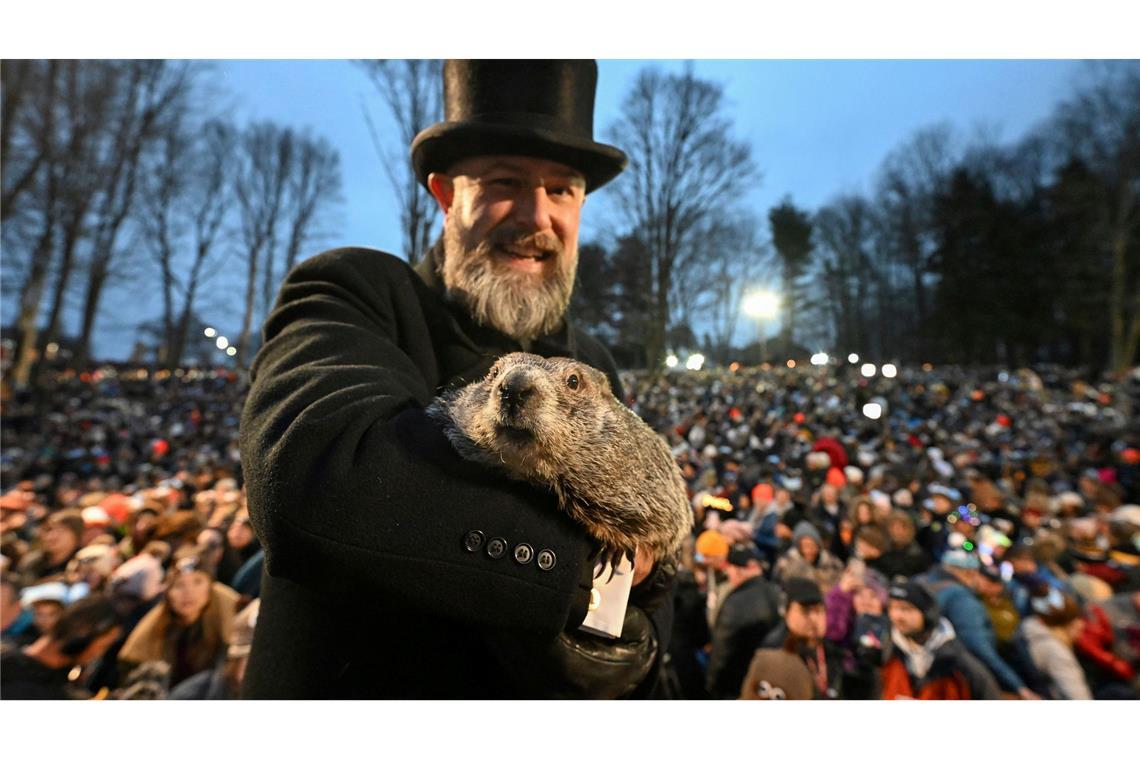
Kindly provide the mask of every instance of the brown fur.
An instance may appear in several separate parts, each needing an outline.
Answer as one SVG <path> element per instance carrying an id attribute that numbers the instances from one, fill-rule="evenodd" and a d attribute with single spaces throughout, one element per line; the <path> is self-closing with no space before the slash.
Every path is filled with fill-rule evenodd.
<path id="1" fill-rule="evenodd" d="M 439 398 L 428 410 L 430 416 L 442 422 L 448 438 L 463 458 L 503 470 L 515 478 L 553 489 L 562 508 L 602 544 L 605 560 L 612 562 L 624 554 L 632 559 L 638 546 L 648 549 L 656 561 L 675 560 L 684 539 L 690 534 L 693 520 L 682 475 L 664 440 L 614 396 L 604 373 L 569 358 L 548 358 L 514 352 L 499 359 L 485 378 Z M 570 376 L 577 377 L 577 388 L 572 390 Z"/>

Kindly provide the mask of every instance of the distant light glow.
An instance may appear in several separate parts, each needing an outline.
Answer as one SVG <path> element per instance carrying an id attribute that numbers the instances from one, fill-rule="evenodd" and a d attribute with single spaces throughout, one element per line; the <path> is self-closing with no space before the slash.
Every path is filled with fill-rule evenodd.
<path id="1" fill-rule="evenodd" d="M 847 358 L 850 364 L 854 364 L 858 363 L 860 358 L 857 353 L 850 353 Z"/>
<path id="2" fill-rule="evenodd" d="M 742 306 L 745 313 L 751 317 L 758 319 L 771 319 L 778 314 L 780 306 L 780 298 L 778 294 L 765 290 L 752 292 L 745 297 Z"/>
<path id="3" fill-rule="evenodd" d="M 828 354 L 824 352 L 819 352 L 812 355 L 810 361 L 813 366 L 823 366 L 827 364 L 829 360 Z"/>
<path id="4" fill-rule="evenodd" d="M 215 342 L 218 349 L 222 350 L 226 349 L 229 345 L 228 339 L 224 336 L 219 336 Z"/>
<path id="5" fill-rule="evenodd" d="M 868 418 L 872 420 L 876 420 L 880 418 L 882 414 L 882 408 L 878 403 L 872 402 L 863 405 L 863 414 Z"/>
<path id="6" fill-rule="evenodd" d="M 789 369 L 793 369 L 796 367 L 796 363 L 794 359 L 791 359 L 787 360 L 786 365 Z"/>
<path id="7" fill-rule="evenodd" d="M 237 350 L 235 346 L 231 346 L 226 349 L 227 355 L 231 356 L 236 356 Z"/>
<path id="8" fill-rule="evenodd" d="M 686 368 L 695 371 L 699 371 L 702 367 L 705 361 L 705 357 L 701 354 L 697 353 L 689 356 L 686 361 Z"/>
<path id="9" fill-rule="evenodd" d="M 866 363 L 862 365 L 861 370 L 862 377 L 869 378 L 873 377 L 876 373 L 876 366 L 871 363 Z"/>
<path id="10" fill-rule="evenodd" d="M 208 338 L 212 338 L 216 336 L 217 332 L 214 328 L 210 327 L 206 327 L 204 331 L 204 335 Z"/>
<path id="11" fill-rule="evenodd" d="M 732 362 L 729 366 L 729 370 L 732 372 L 737 372 L 741 366 L 739 362 Z"/>
<path id="12" fill-rule="evenodd" d="M 674 368 L 677 366 L 679 361 L 677 356 L 673 354 L 669 354 L 665 359 L 665 363 L 668 368 Z"/>
<path id="13" fill-rule="evenodd" d="M 922 366 L 923 371 L 928 372 L 932 371 L 934 366 L 930 363 L 924 363 Z"/>
<path id="14" fill-rule="evenodd" d="M 896 377 L 897 373 L 897 369 L 895 365 L 889 363 L 883 365 L 881 370 L 883 377 L 888 378 L 892 378 Z"/>

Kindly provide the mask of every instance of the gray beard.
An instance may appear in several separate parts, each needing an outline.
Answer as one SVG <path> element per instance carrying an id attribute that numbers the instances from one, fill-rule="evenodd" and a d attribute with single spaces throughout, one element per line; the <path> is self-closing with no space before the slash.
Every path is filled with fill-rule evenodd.
<path id="1" fill-rule="evenodd" d="M 443 237 L 443 262 L 441 273 L 447 298 L 463 305 L 478 324 L 491 327 L 527 346 L 536 338 L 551 333 L 559 327 L 571 299 L 576 267 L 561 269 L 540 279 L 530 274 L 497 268 L 493 260 L 493 243 L 483 240 L 470 249 L 462 238 L 462 233 L 454 224 L 446 223 Z"/>

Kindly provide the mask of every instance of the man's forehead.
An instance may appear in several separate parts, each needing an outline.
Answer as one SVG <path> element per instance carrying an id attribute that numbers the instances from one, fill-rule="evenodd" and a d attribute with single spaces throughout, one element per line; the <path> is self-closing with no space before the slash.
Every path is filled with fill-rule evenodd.
<path id="1" fill-rule="evenodd" d="M 471 175 L 495 171 L 508 171 L 520 173 L 536 173 L 546 176 L 554 176 L 585 181 L 584 174 L 564 164 L 546 159 L 525 156 L 505 155 L 468 157 L 453 165 L 448 173 L 456 176 L 464 174 Z"/>

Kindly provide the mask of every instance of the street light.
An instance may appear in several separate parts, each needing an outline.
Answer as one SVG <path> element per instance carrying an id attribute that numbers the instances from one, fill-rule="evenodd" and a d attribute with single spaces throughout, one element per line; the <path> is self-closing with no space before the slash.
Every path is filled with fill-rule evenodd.
<path id="1" fill-rule="evenodd" d="M 848 357 L 848 362 L 851 364 L 855 364 L 859 362 L 859 355 L 856 353 L 851 353 Z"/>
<path id="2" fill-rule="evenodd" d="M 217 335 L 217 331 L 212 327 L 206 327 L 204 331 L 205 337 L 209 338 L 213 338 Z"/>
<path id="3" fill-rule="evenodd" d="M 873 377 L 876 373 L 876 366 L 872 363 L 864 363 L 861 368 L 861 373 L 863 377 L 868 378 Z"/>
<path id="4" fill-rule="evenodd" d="M 819 352 L 812 355 L 810 361 L 813 366 L 823 366 L 827 364 L 829 360 L 828 354 L 824 352 Z"/>
<path id="5" fill-rule="evenodd" d="M 686 362 L 686 368 L 694 371 L 698 371 L 702 368 L 705 358 L 702 354 L 697 353 L 689 356 Z"/>
<path id="6" fill-rule="evenodd" d="M 883 365 L 881 369 L 883 377 L 888 378 L 892 378 L 896 377 L 897 373 L 897 369 L 895 365 L 887 363 Z"/>
<path id="7" fill-rule="evenodd" d="M 745 297 L 742 303 L 742 308 L 746 314 L 756 320 L 757 326 L 757 340 L 761 343 L 762 362 L 767 362 L 767 346 L 763 326 L 765 320 L 772 320 L 779 312 L 781 303 L 779 294 L 768 290 L 759 290 L 752 292 Z"/>
<path id="8" fill-rule="evenodd" d="M 228 339 L 224 336 L 219 336 L 216 341 L 216 345 L 218 349 L 222 350 L 226 349 L 229 345 Z"/>
<path id="9" fill-rule="evenodd" d="M 237 355 L 237 349 L 233 346 L 229 346 L 226 350 L 226 354 L 232 357 Z"/>
<path id="10" fill-rule="evenodd" d="M 665 363 L 667 367 L 671 369 L 677 366 L 679 361 L 677 356 L 673 354 L 669 354 L 665 359 Z"/>

